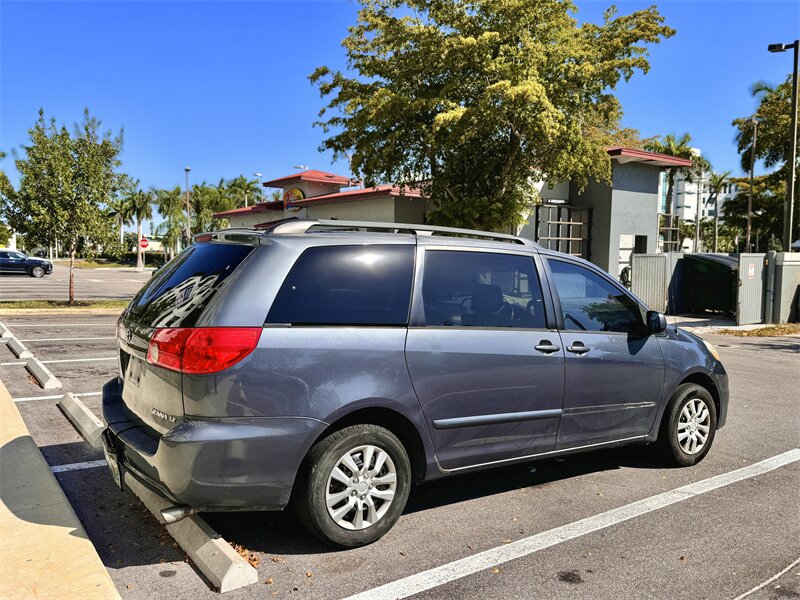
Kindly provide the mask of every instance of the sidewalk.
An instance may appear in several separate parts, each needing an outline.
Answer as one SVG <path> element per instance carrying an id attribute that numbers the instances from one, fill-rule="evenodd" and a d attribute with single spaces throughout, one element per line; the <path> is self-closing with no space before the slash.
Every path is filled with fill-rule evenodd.
<path id="1" fill-rule="evenodd" d="M 0 598 L 4 599 L 120 599 L 109 575 L 71 506 L 28 431 L 5 386 L 0 380 Z"/>
<path id="2" fill-rule="evenodd" d="M 772 326 L 773 325 L 764 323 L 758 324 L 736 325 L 734 319 L 715 316 L 701 317 L 697 316 L 681 315 L 667 315 L 667 322 L 671 325 L 676 325 L 681 328 L 697 335 L 710 334 L 716 333 L 720 330 L 746 331 L 750 331 Z"/>

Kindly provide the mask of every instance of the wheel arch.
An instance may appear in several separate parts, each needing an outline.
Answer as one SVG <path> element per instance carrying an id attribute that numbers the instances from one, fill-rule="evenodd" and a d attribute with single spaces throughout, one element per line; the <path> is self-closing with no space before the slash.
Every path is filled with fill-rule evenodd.
<path id="1" fill-rule="evenodd" d="M 678 386 L 688 383 L 692 383 L 700 386 L 707 390 L 712 396 L 715 406 L 717 415 L 719 415 L 721 408 L 719 391 L 711 377 L 705 373 L 701 372 L 695 372 L 685 377 L 679 382 Z"/>
<path id="2" fill-rule="evenodd" d="M 388 430 L 398 437 L 408 453 L 411 467 L 413 481 L 419 481 L 424 478 L 427 468 L 426 450 L 420 432 L 413 422 L 400 412 L 383 406 L 373 406 L 356 409 L 336 419 L 320 433 L 310 446 L 306 454 L 306 459 L 313 447 L 320 441 L 333 433 L 351 425 L 362 424 L 370 424 L 379 426 Z"/>

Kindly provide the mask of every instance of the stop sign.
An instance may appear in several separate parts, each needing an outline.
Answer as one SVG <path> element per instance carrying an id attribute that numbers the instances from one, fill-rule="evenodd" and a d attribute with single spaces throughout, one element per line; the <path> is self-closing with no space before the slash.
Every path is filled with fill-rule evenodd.
<path id="1" fill-rule="evenodd" d="M 148 247 L 149 243 L 149 242 L 146 238 L 142 238 L 139 243 L 139 244 L 142 249 L 146 249 Z"/>

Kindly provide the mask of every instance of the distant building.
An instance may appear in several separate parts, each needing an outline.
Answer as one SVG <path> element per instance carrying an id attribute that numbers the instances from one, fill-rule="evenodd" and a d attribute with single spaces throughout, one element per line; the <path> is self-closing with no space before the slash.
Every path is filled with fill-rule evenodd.
<path id="1" fill-rule="evenodd" d="M 686 181 L 686 177 L 677 172 L 673 192 L 673 213 L 683 222 L 695 222 L 698 209 L 698 187 L 700 191 L 700 219 L 714 218 L 726 202 L 735 197 L 739 191 L 738 187 L 733 181 L 725 184 L 721 193 L 716 198 L 710 187 L 711 172 L 704 172 L 700 178 L 691 182 Z M 667 175 L 664 171 L 661 176 L 661 212 L 666 214 L 667 204 Z M 694 251 L 694 238 L 681 239 L 681 251 Z M 694 152 L 699 155 L 700 149 L 692 148 Z"/>
<path id="2" fill-rule="evenodd" d="M 281 200 L 264 202 L 247 207 L 216 213 L 215 218 L 228 218 L 231 227 L 264 227 L 274 221 L 290 217 L 391 222 L 424 223 L 427 205 L 419 190 L 412 188 L 401 189 L 391 185 L 381 185 L 363 188 L 352 186 L 355 182 L 349 178 L 316 170 L 309 170 L 264 182 L 264 187 L 281 189 Z"/>

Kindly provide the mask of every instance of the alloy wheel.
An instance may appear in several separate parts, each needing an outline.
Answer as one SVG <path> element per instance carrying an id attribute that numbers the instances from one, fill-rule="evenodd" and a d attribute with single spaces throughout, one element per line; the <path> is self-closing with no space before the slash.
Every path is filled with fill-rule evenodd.
<path id="1" fill-rule="evenodd" d="M 681 448 L 686 454 L 693 455 L 701 451 L 705 445 L 709 435 L 711 423 L 710 411 L 704 400 L 697 398 L 691 398 L 681 410 L 677 426 L 677 439 Z"/>
<path id="2" fill-rule="evenodd" d="M 327 479 L 325 499 L 328 513 L 335 523 L 344 529 L 353 530 L 363 530 L 373 525 L 385 515 L 394 499 L 397 483 L 397 471 L 394 463 L 386 451 L 374 445 L 362 445 L 347 451 L 337 462 Z"/>

